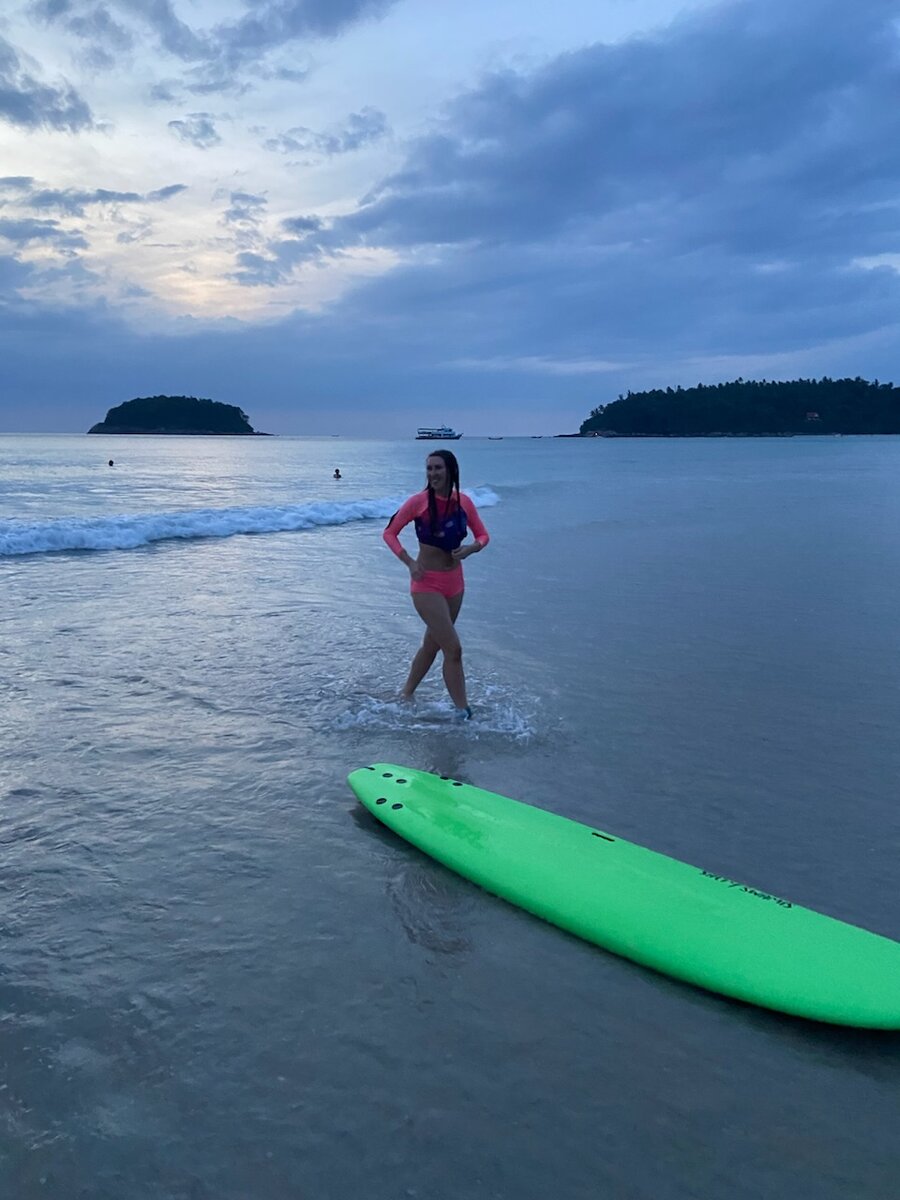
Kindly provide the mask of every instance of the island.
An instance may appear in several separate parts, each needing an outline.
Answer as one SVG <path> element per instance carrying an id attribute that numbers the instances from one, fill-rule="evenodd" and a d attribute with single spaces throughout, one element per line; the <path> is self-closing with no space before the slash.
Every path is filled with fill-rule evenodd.
<path id="1" fill-rule="evenodd" d="M 105 420 L 92 426 L 87 432 L 93 434 L 235 435 L 269 436 L 253 429 L 246 414 L 238 407 L 204 398 L 159 395 L 132 399 L 108 410 Z"/>
<path id="2" fill-rule="evenodd" d="M 625 437 L 653 436 L 686 437 L 900 434 L 900 390 L 891 383 L 870 382 L 861 378 L 830 379 L 826 377 L 819 380 L 765 381 L 737 380 L 725 383 L 629 392 L 609 404 L 597 406 L 580 426 L 580 436 Z"/>

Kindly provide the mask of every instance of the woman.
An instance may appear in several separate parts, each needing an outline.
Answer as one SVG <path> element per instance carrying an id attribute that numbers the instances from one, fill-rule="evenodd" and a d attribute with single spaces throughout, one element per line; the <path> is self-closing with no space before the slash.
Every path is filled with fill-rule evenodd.
<path id="1" fill-rule="evenodd" d="M 386 544 L 410 571 L 412 603 L 427 627 L 423 642 L 414 658 L 402 694 L 409 700 L 432 665 L 439 650 L 443 652 L 443 678 L 458 715 L 465 720 L 471 718 L 462 663 L 462 649 L 454 625 L 462 604 L 464 589 L 462 560 L 482 550 L 489 543 L 489 536 L 470 498 L 460 493 L 458 464 L 454 453 L 439 449 L 427 456 L 426 463 L 427 486 L 424 491 L 411 496 L 392 517 L 383 534 Z M 397 534 L 413 520 L 419 544 L 419 556 L 414 560 L 401 545 Z M 474 544 L 462 546 L 470 528 L 475 538 Z"/>

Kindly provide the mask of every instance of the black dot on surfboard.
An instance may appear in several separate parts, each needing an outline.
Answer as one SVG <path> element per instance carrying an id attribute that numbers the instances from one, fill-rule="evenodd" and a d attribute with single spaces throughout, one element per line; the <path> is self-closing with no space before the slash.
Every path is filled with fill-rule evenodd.
<path id="1" fill-rule="evenodd" d="M 449 781 L 450 777 L 445 775 L 441 775 L 440 778 L 445 781 Z"/>
<path id="2" fill-rule="evenodd" d="M 380 805 L 386 803 L 386 797 L 380 797 L 376 799 L 376 804 Z"/>
<path id="3" fill-rule="evenodd" d="M 392 774 L 390 773 L 383 773 L 383 778 L 392 778 Z"/>
<path id="4" fill-rule="evenodd" d="M 407 780 L 403 778 L 397 778 L 395 782 L 399 784 L 403 784 L 407 783 Z"/>
<path id="5" fill-rule="evenodd" d="M 400 803 L 395 803 L 391 806 L 393 810 L 397 810 L 402 808 L 404 806 Z"/>
<path id="6" fill-rule="evenodd" d="M 364 768 L 366 769 L 374 771 L 375 770 L 374 766 L 371 766 L 371 765 Z"/>
<path id="7" fill-rule="evenodd" d="M 453 781 L 453 786 L 463 786 L 462 783 L 461 783 L 457 781 Z"/>
<path id="8" fill-rule="evenodd" d="M 615 839 L 607 835 L 594 831 L 592 831 L 592 836 L 606 840 L 614 843 Z"/>

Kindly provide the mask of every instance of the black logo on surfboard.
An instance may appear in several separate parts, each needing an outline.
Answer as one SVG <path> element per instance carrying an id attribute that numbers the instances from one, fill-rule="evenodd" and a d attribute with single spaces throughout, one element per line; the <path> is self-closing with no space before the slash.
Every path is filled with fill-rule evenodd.
<path id="1" fill-rule="evenodd" d="M 737 888 L 743 893 L 772 902 L 783 908 L 793 908 L 792 903 L 784 899 L 740 883 L 729 878 L 709 872 L 701 869 L 702 876 L 727 885 L 731 888 Z"/>

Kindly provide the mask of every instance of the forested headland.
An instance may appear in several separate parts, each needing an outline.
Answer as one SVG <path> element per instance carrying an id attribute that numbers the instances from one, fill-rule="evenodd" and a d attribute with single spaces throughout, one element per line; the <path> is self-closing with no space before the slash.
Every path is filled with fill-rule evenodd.
<path id="1" fill-rule="evenodd" d="M 247 415 L 238 407 L 204 398 L 159 395 L 132 399 L 108 410 L 105 420 L 94 425 L 88 430 L 88 434 L 143 434 L 254 435 L 258 433 L 250 424 Z"/>
<path id="2" fill-rule="evenodd" d="M 725 383 L 629 392 L 606 405 L 597 406 L 579 428 L 582 436 L 774 436 L 824 434 L 900 434 L 900 390 L 891 383 L 870 382 L 861 378 L 831 379 L 826 377 L 819 380 L 767 381 L 737 380 Z"/>

